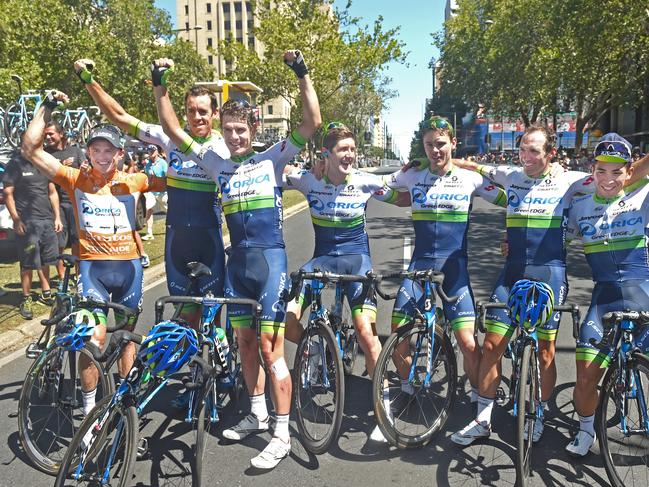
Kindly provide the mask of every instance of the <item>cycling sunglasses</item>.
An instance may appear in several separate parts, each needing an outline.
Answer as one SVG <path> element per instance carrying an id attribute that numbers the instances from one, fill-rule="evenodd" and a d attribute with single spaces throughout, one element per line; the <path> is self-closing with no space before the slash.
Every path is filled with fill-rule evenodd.
<path id="1" fill-rule="evenodd" d="M 330 130 L 338 128 L 347 128 L 346 125 L 340 122 L 329 122 L 331 123 L 327 124 L 326 129 L 327 131 Z"/>
<path id="2" fill-rule="evenodd" d="M 605 141 L 603 142 L 599 142 L 596 147 L 594 152 L 596 160 L 604 162 L 621 163 L 627 163 L 631 161 L 631 152 L 628 146 L 621 142 L 610 141 Z"/>
<path id="3" fill-rule="evenodd" d="M 454 137 L 454 128 L 446 118 L 437 116 L 434 116 L 423 122 L 423 128 L 427 129 L 431 129 L 448 130 L 451 136 Z"/>

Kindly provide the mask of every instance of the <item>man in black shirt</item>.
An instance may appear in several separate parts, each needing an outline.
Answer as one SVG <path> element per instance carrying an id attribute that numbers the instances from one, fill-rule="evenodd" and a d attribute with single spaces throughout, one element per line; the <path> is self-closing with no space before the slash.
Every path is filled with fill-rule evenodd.
<path id="1" fill-rule="evenodd" d="M 20 151 L 15 151 L 7 167 L 3 182 L 7 208 L 13 221 L 20 262 L 20 273 L 23 298 L 20 307 L 20 313 L 26 319 L 33 318 L 31 291 L 32 271 L 36 270 L 40 280 L 42 292 L 41 301 L 51 304 L 51 294 L 49 280 L 49 266 L 57 264 L 58 244 L 56 233 L 61 231 L 62 226 L 60 217 L 58 196 L 54 185 L 29 162 L 20 155 Z"/>
<path id="2" fill-rule="evenodd" d="M 85 154 L 78 146 L 67 145 L 67 138 L 63 129 L 56 121 L 50 121 L 46 126 L 45 130 L 44 149 L 55 157 L 60 160 L 63 165 L 78 168 L 85 159 Z M 59 253 L 63 253 L 66 248 L 70 246 L 74 255 L 78 255 L 78 238 L 76 226 L 74 210 L 68 194 L 57 185 L 55 184 L 59 199 L 61 221 L 63 226 L 62 230 L 58 235 L 58 241 Z M 64 267 L 62 261 L 57 261 L 57 268 L 58 275 L 62 280 L 64 273 Z"/>

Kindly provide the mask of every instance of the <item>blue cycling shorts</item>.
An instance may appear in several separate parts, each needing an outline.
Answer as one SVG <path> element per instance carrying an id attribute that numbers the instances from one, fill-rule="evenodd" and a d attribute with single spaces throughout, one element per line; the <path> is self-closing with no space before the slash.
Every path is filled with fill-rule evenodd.
<path id="1" fill-rule="evenodd" d="M 649 301 L 649 280 L 629 280 L 624 282 L 597 282 L 593 288 L 591 303 L 585 318 L 581 326 L 576 351 L 576 360 L 585 362 L 598 364 L 602 367 L 607 367 L 612 357 L 610 355 L 611 351 L 607 346 L 601 350 L 589 343 L 590 339 L 600 342 L 603 336 L 603 326 L 601 318 L 605 313 L 613 311 L 644 311 L 648 309 Z M 649 325 L 645 325 L 643 328 L 637 329 L 633 336 L 635 345 L 645 354 L 649 354 Z"/>
<path id="2" fill-rule="evenodd" d="M 302 267 L 302 270 L 311 272 L 315 269 L 323 271 L 327 271 L 338 274 L 364 275 L 372 269 L 370 256 L 366 254 L 349 254 L 345 255 L 325 255 L 313 258 Z M 351 310 L 353 318 L 361 314 L 369 317 L 372 323 L 376 321 L 376 299 L 368 295 L 368 287 L 359 282 L 350 282 L 343 285 L 344 292 Z M 303 310 L 310 305 L 310 297 L 309 293 L 305 293 L 305 286 L 310 285 L 310 281 L 305 281 L 301 290 L 300 297 L 300 302 Z"/>
<path id="3" fill-rule="evenodd" d="M 122 261 L 110 260 L 79 260 L 78 292 L 82 296 L 102 301 L 111 301 L 141 312 L 143 292 L 143 271 L 140 259 Z M 136 315 L 128 325 L 133 326 L 137 319 Z"/>
<path id="4" fill-rule="evenodd" d="M 220 227 L 205 228 L 199 227 L 172 226 L 168 225 L 166 229 L 165 254 L 165 268 L 169 293 L 173 296 L 181 296 L 191 294 L 203 295 L 210 290 L 214 296 L 223 296 L 223 289 L 225 254 L 221 231 Z M 190 281 L 187 275 L 187 266 L 188 262 L 199 262 L 209 267 L 212 272 L 211 276 L 203 276 L 198 282 L 199 289 L 188 292 Z"/>
<path id="5" fill-rule="evenodd" d="M 470 285 L 466 258 L 454 258 L 446 259 L 426 258 L 422 257 L 411 261 L 408 271 L 431 269 L 444 273 L 445 277 L 442 288 L 448 296 L 459 296 L 456 302 L 442 304 L 445 317 L 456 331 L 465 328 L 474 328 L 475 318 L 475 310 L 473 293 Z M 392 315 L 392 330 L 411 321 L 415 315 L 414 308 L 423 309 L 424 303 L 423 289 L 420 284 L 406 278 L 399 288 Z"/>
<path id="6" fill-rule="evenodd" d="M 236 248 L 231 251 L 226 269 L 225 284 L 225 296 L 231 298 L 245 298 L 257 300 L 262 306 L 262 313 L 260 327 L 261 333 L 284 334 L 286 309 L 286 299 L 288 295 L 289 283 L 287 272 L 287 259 L 285 249 L 273 248 L 268 249 L 258 248 Z M 241 305 L 229 305 L 228 310 L 228 315 L 234 328 L 249 328 L 253 326 L 250 306 Z"/>
<path id="7" fill-rule="evenodd" d="M 568 286 L 565 267 L 559 266 L 549 266 L 527 265 L 507 262 L 497 281 L 496 285 L 491 295 L 490 302 L 507 302 L 510 289 L 517 280 L 524 279 L 531 279 L 545 282 L 552 288 L 556 306 L 565 303 L 568 291 Z M 488 332 L 508 337 L 512 335 L 515 329 L 512 325 L 506 310 L 502 309 L 491 309 L 487 311 L 485 323 Z M 537 329 L 538 339 L 548 341 L 555 341 L 557 335 L 561 318 L 561 313 L 555 312 L 548 322 Z"/>

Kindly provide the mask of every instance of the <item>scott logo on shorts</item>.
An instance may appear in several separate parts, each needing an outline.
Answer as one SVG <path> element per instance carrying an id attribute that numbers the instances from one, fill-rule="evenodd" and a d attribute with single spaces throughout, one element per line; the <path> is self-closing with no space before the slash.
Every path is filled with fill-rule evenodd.
<path id="1" fill-rule="evenodd" d="M 116 217 L 121 215 L 121 208 L 102 208 L 94 206 L 87 202 L 83 202 L 81 206 L 82 206 L 82 212 L 83 214 L 99 216 L 111 216 Z"/>

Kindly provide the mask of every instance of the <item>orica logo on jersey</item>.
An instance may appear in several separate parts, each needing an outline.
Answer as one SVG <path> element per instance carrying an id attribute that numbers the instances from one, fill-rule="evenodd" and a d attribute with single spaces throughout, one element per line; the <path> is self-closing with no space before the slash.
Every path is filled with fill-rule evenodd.
<path id="1" fill-rule="evenodd" d="M 218 176 L 218 184 L 223 194 L 228 194 L 230 191 L 230 185 L 228 179 L 222 176 Z"/>
<path id="2" fill-rule="evenodd" d="M 412 194 L 413 202 L 424 203 L 428 200 L 437 202 L 444 201 L 469 201 L 469 195 L 457 193 L 455 194 L 439 193 L 435 192 L 428 194 L 417 188 L 414 188 Z"/>
<path id="3" fill-rule="evenodd" d="M 579 224 L 579 228 L 581 235 L 586 236 L 591 236 L 596 234 L 596 230 L 595 226 L 590 223 L 585 222 Z"/>
<path id="4" fill-rule="evenodd" d="M 308 194 L 307 198 L 308 204 L 309 202 L 309 207 L 312 208 L 317 211 L 320 211 L 324 209 L 324 203 L 318 198 L 314 196 Z"/>
<path id="5" fill-rule="evenodd" d="M 176 151 L 172 151 L 169 155 L 169 166 L 177 171 L 182 169 L 184 166 L 188 168 L 191 167 L 195 167 L 197 164 L 192 161 L 184 161 L 181 157 Z"/>
<path id="6" fill-rule="evenodd" d="M 609 223 L 603 223 L 600 225 L 600 229 L 605 230 L 630 226 L 633 226 L 642 223 L 642 217 L 638 216 L 639 217 L 632 217 L 627 219 L 615 220 Z"/>
<path id="7" fill-rule="evenodd" d="M 267 182 L 270 182 L 270 178 L 268 174 L 264 174 L 240 180 L 235 180 L 230 182 L 227 187 L 227 191 L 223 189 L 223 185 L 221 182 L 222 178 L 220 176 L 219 181 L 222 186 L 222 190 L 224 193 L 228 192 L 232 189 L 237 189 L 248 188 L 255 185 L 260 184 Z M 226 182 L 228 181 L 223 178 Z"/>
<path id="8" fill-rule="evenodd" d="M 108 216 L 117 217 L 121 215 L 121 208 L 103 208 L 94 206 L 87 202 L 82 202 L 82 213 L 87 215 L 104 216 Z"/>
<path id="9" fill-rule="evenodd" d="M 418 188 L 413 188 L 412 193 L 412 199 L 413 203 L 425 203 L 427 198 L 426 193 L 422 190 Z"/>

